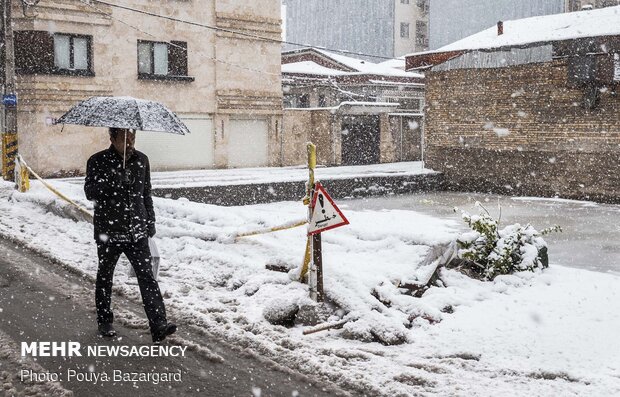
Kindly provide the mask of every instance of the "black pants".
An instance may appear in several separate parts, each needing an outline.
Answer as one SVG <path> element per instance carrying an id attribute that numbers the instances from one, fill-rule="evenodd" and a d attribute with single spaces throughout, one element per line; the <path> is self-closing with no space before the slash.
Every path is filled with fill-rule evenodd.
<path id="1" fill-rule="evenodd" d="M 97 313 L 97 320 L 99 324 L 112 323 L 114 318 L 111 308 L 111 296 L 114 270 L 120 256 L 123 252 L 135 270 L 137 277 L 145 311 L 152 331 L 166 323 L 166 313 L 158 283 L 154 278 L 151 264 L 152 258 L 150 252 L 147 238 L 144 238 L 135 243 L 105 243 L 97 242 L 97 250 L 99 263 L 96 281 L 96 288 L 95 297 Z"/>

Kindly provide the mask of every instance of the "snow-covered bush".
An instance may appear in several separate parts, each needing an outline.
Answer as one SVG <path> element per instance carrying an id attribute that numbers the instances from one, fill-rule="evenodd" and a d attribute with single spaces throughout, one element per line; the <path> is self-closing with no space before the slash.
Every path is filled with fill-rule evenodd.
<path id="1" fill-rule="evenodd" d="M 548 266 L 547 245 L 542 237 L 554 231 L 562 231 L 558 225 L 539 232 L 529 224 L 523 226 L 517 223 L 499 229 L 499 222 L 492 217 L 480 204 L 475 203 L 485 211 L 478 215 L 472 215 L 462 210 L 462 218 L 472 230 L 461 235 L 457 240 L 458 249 L 457 257 L 474 265 L 477 273 L 481 275 L 483 279 L 490 280 L 499 275 L 522 271 L 540 269 Z"/>

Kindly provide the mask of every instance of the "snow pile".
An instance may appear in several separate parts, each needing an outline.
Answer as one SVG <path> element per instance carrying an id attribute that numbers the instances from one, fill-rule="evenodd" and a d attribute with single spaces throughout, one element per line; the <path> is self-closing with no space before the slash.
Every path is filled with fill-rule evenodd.
<path id="1" fill-rule="evenodd" d="M 230 241 L 222 236 L 281 224 L 306 214 L 302 203 L 289 202 L 231 208 L 155 198 L 158 227 L 156 238 L 161 253 L 160 282 L 171 316 L 275 360 L 283 366 L 337 382 L 340 386 L 367 395 L 403 396 L 408 395 L 612 395 L 620 393 L 620 363 L 616 358 L 620 347 L 620 300 L 617 276 L 553 266 L 537 273 L 521 272 L 482 283 L 453 270 L 441 271 L 442 288 L 429 288 L 420 299 L 407 296 L 399 285 L 427 278 L 429 269 L 422 266 L 431 246 L 452 241 L 462 230 L 462 225 L 413 212 L 396 210 L 350 211 L 344 203 L 338 203 L 352 224 L 323 234 L 324 277 L 327 297 L 342 308 L 325 320 L 349 319 L 343 328 L 304 336 L 300 325 L 290 328 L 269 324 L 264 315 L 281 316 L 309 305 L 307 286 L 292 280 L 289 274 L 265 270 L 267 264 L 293 269 L 301 263 L 305 241 L 305 228 Z M 44 205 L 46 192 L 36 181 L 28 194 L 13 193 L 10 183 L 0 183 L 0 234 L 15 239 L 92 277 L 96 271 L 96 257 L 91 225 L 50 213 Z M 129 296 L 139 298 L 139 292 L 123 261 L 117 268 L 114 284 Z M 55 186 L 74 199 L 84 202 L 81 186 L 53 180 Z"/>

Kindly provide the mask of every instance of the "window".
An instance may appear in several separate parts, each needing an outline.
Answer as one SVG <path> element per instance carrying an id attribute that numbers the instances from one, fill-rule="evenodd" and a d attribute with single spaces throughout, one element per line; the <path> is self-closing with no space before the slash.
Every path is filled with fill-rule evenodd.
<path id="1" fill-rule="evenodd" d="M 54 64 L 55 68 L 65 70 L 85 71 L 89 70 L 89 65 L 90 39 L 87 37 L 62 34 L 54 34 L 53 38 L 54 44 Z"/>
<path id="2" fill-rule="evenodd" d="M 396 111 L 398 112 L 407 111 L 412 111 L 416 112 L 421 111 L 421 100 L 417 98 L 407 97 L 384 97 L 380 100 L 389 103 L 398 103 L 399 105 Z"/>
<path id="3" fill-rule="evenodd" d="M 194 77 L 188 77 L 187 43 L 178 41 L 164 42 L 156 42 L 139 40 L 137 47 L 138 71 L 138 79 L 145 79 L 174 80 L 193 81 Z"/>
<path id="4" fill-rule="evenodd" d="M 318 107 L 326 107 L 327 105 L 327 100 L 325 95 L 319 95 L 318 98 Z"/>
<path id="5" fill-rule="evenodd" d="M 296 95 L 286 94 L 283 97 L 283 107 L 286 108 L 295 108 L 296 106 Z"/>
<path id="6" fill-rule="evenodd" d="M 417 0 L 417 6 L 421 11 L 424 14 L 428 14 L 429 10 L 429 0 Z"/>
<path id="7" fill-rule="evenodd" d="M 403 38 L 409 38 L 409 28 L 410 24 L 408 23 L 400 23 L 400 37 Z"/>
<path id="8" fill-rule="evenodd" d="M 309 108 L 310 106 L 310 98 L 308 94 L 302 94 L 301 96 L 300 94 L 298 106 L 300 108 Z"/>
<path id="9" fill-rule="evenodd" d="M 94 76 L 92 62 L 92 36 L 63 33 L 51 34 L 44 31 L 15 31 L 15 62 L 17 74 L 53 74 L 83 76 Z"/>
<path id="10" fill-rule="evenodd" d="M 620 82 L 620 53 L 616 53 L 615 55 L 614 53 L 614 75 L 613 80 L 619 82 Z"/>
<path id="11" fill-rule="evenodd" d="M 426 46 L 428 45 L 428 26 L 426 22 L 422 21 L 416 21 L 416 44 L 418 44 Z"/>
<path id="12" fill-rule="evenodd" d="M 400 0 L 400 3 L 403 4 L 409 4 L 409 0 Z"/>
<path id="13" fill-rule="evenodd" d="M 283 98 L 283 104 L 284 108 L 310 108 L 310 98 L 308 94 L 285 94 Z"/>

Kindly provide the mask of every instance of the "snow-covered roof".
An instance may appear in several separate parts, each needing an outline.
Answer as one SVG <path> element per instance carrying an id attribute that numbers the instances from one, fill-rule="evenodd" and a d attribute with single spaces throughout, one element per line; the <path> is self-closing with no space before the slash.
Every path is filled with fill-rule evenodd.
<path id="1" fill-rule="evenodd" d="M 567 13 L 533 17 L 516 20 L 503 21 L 503 35 L 498 35 L 497 25 L 435 50 L 406 55 L 410 56 L 457 51 L 498 48 L 525 45 L 533 43 L 558 41 L 589 37 L 620 35 L 620 6 Z"/>
<path id="2" fill-rule="evenodd" d="M 282 73 L 289 73 L 310 74 L 321 75 L 352 75 L 367 74 L 391 77 L 424 78 L 423 74 L 404 71 L 404 58 L 401 60 L 391 60 L 377 64 L 372 62 L 338 54 L 315 48 L 305 48 L 297 50 L 283 53 L 285 55 L 302 53 L 307 51 L 316 53 L 321 56 L 328 58 L 340 65 L 354 71 L 348 72 L 342 70 L 334 69 L 319 65 L 311 61 L 306 61 L 287 63 L 282 64 Z"/>
<path id="3" fill-rule="evenodd" d="M 404 71 L 405 69 L 406 62 L 404 57 L 401 57 L 389 60 L 379 63 L 378 65 L 397 69 L 402 70 Z"/>
<path id="4" fill-rule="evenodd" d="M 282 65 L 282 72 L 285 73 L 303 74 L 324 75 L 326 76 L 341 75 L 351 74 L 350 73 L 339 70 L 334 69 L 325 67 L 316 63 L 312 61 L 304 61 L 300 62 L 288 63 Z"/>
<path id="5" fill-rule="evenodd" d="M 396 68 L 391 65 L 383 63 L 377 64 L 372 62 L 346 56 L 319 49 L 314 49 L 314 50 L 327 56 L 338 62 L 343 64 L 362 73 L 398 77 L 424 77 L 421 74 L 408 72 Z"/>

